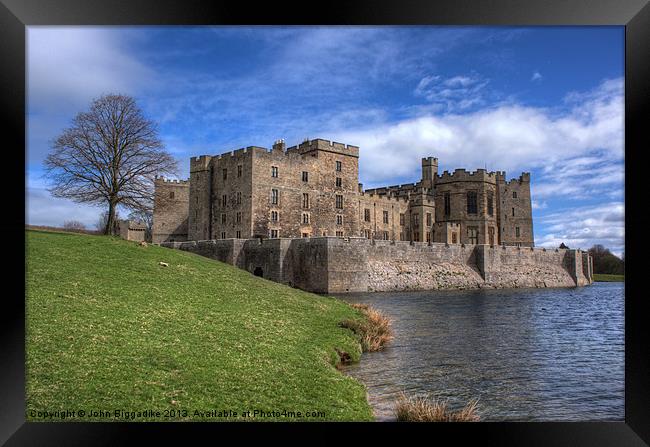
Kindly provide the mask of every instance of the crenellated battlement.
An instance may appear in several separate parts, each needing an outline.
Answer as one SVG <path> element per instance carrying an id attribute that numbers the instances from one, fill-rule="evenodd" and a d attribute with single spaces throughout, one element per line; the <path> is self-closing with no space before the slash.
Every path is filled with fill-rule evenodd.
<path id="1" fill-rule="evenodd" d="M 400 202 L 407 203 L 409 199 L 407 196 L 401 196 L 389 194 L 377 194 L 370 192 L 367 191 L 359 193 L 361 197 L 366 197 L 375 200 L 379 201 L 383 201 L 387 203 L 391 203 Z"/>
<path id="2" fill-rule="evenodd" d="M 504 184 L 509 185 L 513 183 L 520 183 L 518 184 L 526 183 L 530 183 L 530 172 L 523 172 L 518 178 L 514 178 L 510 180 L 506 181 L 506 171 L 497 171 L 496 174 L 497 181 Z"/>
<path id="3" fill-rule="evenodd" d="M 342 154 L 359 158 L 359 148 L 360 147 L 318 138 L 317 139 L 307 140 L 295 146 L 292 146 L 286 149 L 287 153 L 297 152 L 301 154 L 317 150 L 339 153 Z"/>
<path id="4" fill-rule="evenodd" d="M 197 157 L 190 157 L 190 173 L 195 172 L 201 171 L 205 171 L 209 169 L 209 165 L 212 158 L 212 156 L 206 155 L 202 155 Z"/>
<path id="5" fill-rule="evenodd" d="M 469 172 L 463 168 L 459 169 L 455 169 L 452 174 L 446 170 L 441 174 L 436 174 L 435 179 L 435 184 L 441 184 L 449 182 L 468 181 L 474 182 L 479 181 L 483 182 L 496 183 L 497 179 L 497 172 L 490 172 L 480 168 L 475 171 Z"/>
<path id="6" fill-rule="evenodd" d="M 155 182 L 157 185 L 160 184 L 168 184 L 185 185 L 189 185 L 189 180 L 173 179 L 168 179 L 162 176 L 155 176 Z"/>

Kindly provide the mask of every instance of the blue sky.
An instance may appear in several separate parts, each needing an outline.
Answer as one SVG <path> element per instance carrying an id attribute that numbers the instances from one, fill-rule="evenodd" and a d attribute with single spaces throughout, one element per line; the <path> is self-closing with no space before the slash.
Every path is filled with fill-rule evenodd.
<path id="1" fill-rule="evenodd" d="M 283 137 L 289 146 L 317 136 L 360 146 L 360 181 L 367 187 L 418 181 L 420 157 L 438 156 L 441 170 L 468 169 L 506 170 L 508 178 L 517 178 L 522 171 L 531 171 L 535 239 L 537 246 L 556 247 L 562 242 L 583 249 L 600 242 L 620 256 L 624 246 L 624 27 L 273 27 L 259 27 L 29 27 L 27 33 L 27 220 L 30 224 L 61 225 L 64 220 L 77 219 L 93 228 L 101 209 L 50 197 L 41 166 L 51 141 L 94 98 L 106 93 L 125 93 L 134 96 L 147 115 L 159 124 L 160 134 L 169 151 L 180 160 L 180 177 L 188 177 L 189 156 L 219 153 L 251 145 L 270 147 L 273 141 Z"/>

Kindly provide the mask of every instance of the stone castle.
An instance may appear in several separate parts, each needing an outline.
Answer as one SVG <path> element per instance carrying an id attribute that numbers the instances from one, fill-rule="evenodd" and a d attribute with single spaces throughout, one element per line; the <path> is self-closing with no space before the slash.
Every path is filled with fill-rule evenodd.
<path id="1" fill-rule="evenodd" d="M 421 179 L 416 183 L 364 190 L 358 179 L 359 147 L 318 139 L 287 148 L 281 139 L 271 149 L 248 147 L 220 155 L 195 157 L 190 160 L 190 179 L 186 181 L 156 179 L 153 233 L 153 242 L 164 246 L 188 251 L 231 264 L 268 279 L 317 293 L 339 293 L 374 291 L 518 287 L 572 287 L 592 283 L 593 263 L 589 254 L 580 250 L 534 248 L 529 172 L 507 182 L 504 172 L 488 172 L 482 169 L 438 173 L 438 159 L 431 157 L 423 158 Z"/>
<path id="2" fill-rule="evenodd" d="M 415 183 L 363 190 L 359 180 L 359 147 L 315 139 L 287 149 L 283 141 L 277 141 L 270 150 L 259 147 L 250 147 L 215 156 L 201 156 L 190 159 L 190 181 L 169 181 L 157 178 L 153 234 L 153 243 L 193 240 L 268 238 L 294 238 L 324 236 L 353 237 L 381 240 L 467 244 L 510 245 L 530 247 L 534 246 L 529 173 L 523 173 L 518 179 L 506 181 L 505 172 L 488 172 L 483 169 L 470 172 L 458 168 L 452 173 L 438 173 L 438 159 L 431 157 L 422 159 L 421 180 Z"/>

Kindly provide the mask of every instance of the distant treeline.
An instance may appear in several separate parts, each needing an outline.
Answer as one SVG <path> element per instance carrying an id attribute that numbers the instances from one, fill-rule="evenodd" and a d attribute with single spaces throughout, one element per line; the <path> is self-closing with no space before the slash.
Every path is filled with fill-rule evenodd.
<path id="1" fill-rule="evenodd" d="M 611 253 L 607 248 L 602 245 L 598 244 L 588 250 L 593 259 L 593 272 L 596 274 L 601 274 L 624 275 L 624 260 Z"/>

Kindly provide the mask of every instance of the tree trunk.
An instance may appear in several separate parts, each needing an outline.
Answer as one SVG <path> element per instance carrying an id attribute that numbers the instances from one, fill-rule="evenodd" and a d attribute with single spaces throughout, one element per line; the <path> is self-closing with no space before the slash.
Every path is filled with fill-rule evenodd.
<path id="1" fill-rule="evenodd" d="M 109 201 L 109 207 L 107 220 L 106 225 L 104 232 L 105 235 L 112 235 L 114 234 L 115 224 L 115 213 L 116 207 L 114 202 L 113 201 Z"/>

